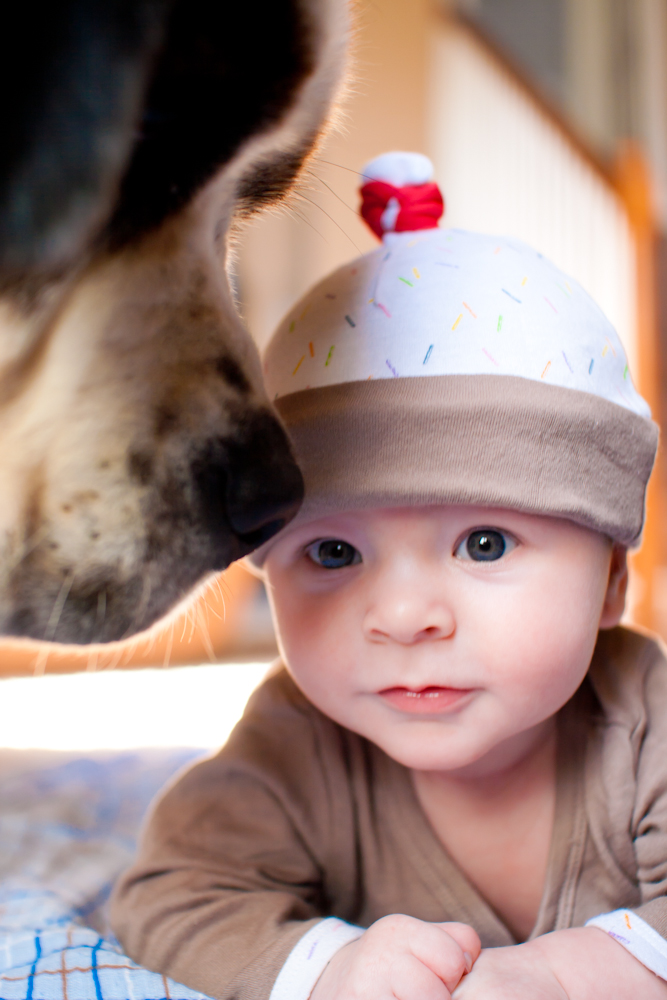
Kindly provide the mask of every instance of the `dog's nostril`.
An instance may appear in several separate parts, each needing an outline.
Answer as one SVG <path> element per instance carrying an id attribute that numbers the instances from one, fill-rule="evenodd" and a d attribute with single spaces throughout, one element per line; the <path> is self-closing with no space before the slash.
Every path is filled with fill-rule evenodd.
<path id="1" fill-rule="evenodd" d="M 243 543 L 254 548 L 266 541 L 284 526 L 297 512 L 303 499 L 303 479 L 293 457 L 287 437 L 281 426 L 267 410 L 254 417 L 240 437 L 228 445 L 227 515 L 230 525 Z"/>
<path id="2" fill-rule="evenodd" d="M 267 411 L 261 411 L 250 419 L 246 419 L 235 438 L 211 442 L 191 467 L 200 502 L 200 508 L 206 528 L 212 538 L 219 538 L 231 529 L 237 540 L 238 553 L 235 558 L 261 545 L 275 534 L 296 514 L 303 499 L 303 479 L 294 459 L 285 433 L 275 418 Z"/>
<path id="3" fill-rule="evenodd" d="M 285 517 L 268 522 L 257 529 L 248 533 L 238 534 L 239 539 L 252 550 L 263 544 L 276 534 L 289 522 Z"/>

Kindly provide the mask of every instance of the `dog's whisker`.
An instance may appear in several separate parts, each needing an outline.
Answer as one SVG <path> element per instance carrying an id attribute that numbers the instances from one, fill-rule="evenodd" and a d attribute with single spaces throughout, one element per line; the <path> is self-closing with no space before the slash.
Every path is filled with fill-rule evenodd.
<path id="1" fill-rule="evenodd" d="M 204 600 L 204 603 L 208 612 L 211 612 L 218 620 L 223 621 L 223 617 L 219 614 L 217 612 L 214 607 L 207 602 L 209 601 Z"/>
<path id="2" fill-rule="evenodd" d="M 180 643 L 183 643 L 188 622 L 189 618 L 189 608 L 183 618 L 183 626 L 180 638 Z"/>
<path id="3" fill-rule="evenodd" d="M 47 663 L 50 653 L 49 647 L 42 647 L 36 657 L 33 669 L 34 676 L 42 676 L 45 672 Z"/>
<path id="4" fill-rule="evenodd" d="M 307 198 L 305 195 L 301 194 L 300 197 L 314 207 L 318 208 L 340 231 L 350 242 L 357 252 L 361 255 L 363 251 L 357 245 L 350 235 L 346 231 L 324 208 L 315 201 Z"/>
<path id="5" fill-rule="evenodd" d="M 122 654 L 122 648 L 117 650 L 106 665 L 105 669 L 112 671 L 116 669 L 119 664 Z"/>
<path id="6" fill-rule="evenodd" d="M 71 589 L 74 579 L 74 572 L 68 572 L 64 579 L 55 602 L 45 630 L 43 638 L 46 643 L 52 641 L 55 634 L 62 615 L 63 610 Z"/>
<path id="7" fill-rule="evenodd" d="M 302 223 L 312 229 L 314 233 L 320 237 L 327 245 L 331 245 L 324 235 L 317 228 L 312 221 L 305 216 L 299 213 L 292 203 L 287 210 L 289 214 Z M 298 195 L 299 198 L 303 198 L 304 202 L 306 199 L 302 195 Z"/>
<path id="8" fill-rule="evenodd" d="M 131 619 L 126 629 L 119 639 L 122 642 L 134 634 L 137 628 L 141 626 L 142 620 L 149 603 L 152 593 L 152 580 L 150 571 L 144 574 L 142 585 L 142 592 L 134 614 Z"/>
<path id="9" fill-rule="evenodd" d="M 7 571 L 11 572 L 19 566 L 34 550 L 44 539 L 48 535 L 49 529 L 48 525 L 43 525 L 39 530 L 34 533 L 30 538 L 21 545 L 19 552 L 13 559 L 8 561 L 7 566 Z"/>
<path id="10" fill-rule="evenodd" d="M 173 644 L 174 634 L 174 623 L 172 622 L 169 630 L 165 652 L 163 660 L 163 667 L 168 667 L 170 662 Z"/>
<path id="11" fill-rule="evenodd" d="M 358 213 L 357 209 L 350 205 L 326 182 L 322 178 L 315 174 L 311 175 L 317 180 L 349 211 L 358 219 Z"/>
<path id="12" fill-rule="evenodd" d="M 317 157 L 316 162 L 335 167 L 342 170 L 355 174 L 357 177 L 361 177 L 360 171 L 356 169 L 350 168 L 341 164 L 330 161 Z"/>
<path id="13" fill-rule="evenodd" d="M 205 620 L 202 608 L 198 604 L 196 611 L 196 616 L 199 630 L 205 650 L 210 662 L 214 663 L 216 659 L 214 648 L 210 636 L 208 626 Z"/>
<path id="14" fill-rule="evenodd" d="M 190 607 L 188 611 L 188 616 L 190 623 L 190 633 L 188 639 L 188 644 L 191 644 L 195 632 L 197 620 L 197 605 Z"/>
<path id="15" fill-rule="evenodd" d="M 215 583 L 216 588 L 219 599 L 222 606 L 222 622 L 226 621 L 226 601 L 224 592 L 219 578 L 216 578 Z"/>
<path id="16" fill-rule="evenodd" d="M 144 655 L 148 656 L 152 651 L 158 638 L 161 634 L 161 631 L 157 629 L 153 629 L 145 641 L 146 645 L 144 651 Z"/>

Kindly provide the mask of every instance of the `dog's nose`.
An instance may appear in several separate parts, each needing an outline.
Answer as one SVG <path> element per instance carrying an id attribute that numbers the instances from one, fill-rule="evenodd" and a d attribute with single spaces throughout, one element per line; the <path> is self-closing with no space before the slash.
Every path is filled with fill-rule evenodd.
<path id="1" fill-rule="evenodd" d="M 303 501 L 304 487 L 302 475 L 293 457 L 288 439 L 282 427 L 269 412 L 263 411 L 252 419 L 238 440 L 228 444 L 227 517 L 234 531 L 244 544 L 254 548 L 266 541 L 294 517 Z"/>
<path id="2" fill-rule="evenodd" d="M 301 473 L 293 457 L 287 436 L 275 417 L 266 409 L 242 420 L 235 437 L 216 442 L 196 462 L 193 471 L 205 519 L 213 538 L 219 537 L 227 524 L 237 538 L 237 558 L 253 550 L 270 538 L 294 517 L 303 500 L 304 486 Z"/>

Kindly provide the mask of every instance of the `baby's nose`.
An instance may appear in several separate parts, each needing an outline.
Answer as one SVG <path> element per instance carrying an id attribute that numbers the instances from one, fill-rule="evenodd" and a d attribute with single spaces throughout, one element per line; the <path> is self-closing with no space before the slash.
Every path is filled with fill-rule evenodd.
<path id="1" fill-rule="evenodd" d="M 450 638 L 455 634 L 456 624 L 452 609 L 445 602 L 421 601 L 412 596 L 390 602 L 380 602 L 368 611 L 364 625 L 367 638 L 372 641 L 381 642 L 396 642 L 403 645 L 412 645 Z"/>

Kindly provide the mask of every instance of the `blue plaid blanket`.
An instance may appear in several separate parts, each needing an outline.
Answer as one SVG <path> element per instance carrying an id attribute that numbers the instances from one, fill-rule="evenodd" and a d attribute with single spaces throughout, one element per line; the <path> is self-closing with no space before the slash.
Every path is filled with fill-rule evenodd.
<path id="1" fill-rule="evenodd" d="M 131 861 L 139 825 L 148 803 L 160 786 L 179 768 L 195 757 L 194 751 L 153 751 L 79 756 L 16 751 L 0 751 L 0 1000 L 204 1000 L 203 995 L 140 967 L 124 955 L 109 927 L 106 906 L 115 877 Z"/>

